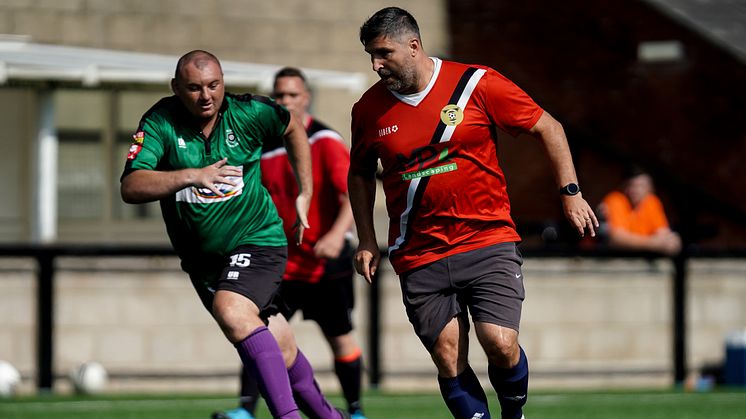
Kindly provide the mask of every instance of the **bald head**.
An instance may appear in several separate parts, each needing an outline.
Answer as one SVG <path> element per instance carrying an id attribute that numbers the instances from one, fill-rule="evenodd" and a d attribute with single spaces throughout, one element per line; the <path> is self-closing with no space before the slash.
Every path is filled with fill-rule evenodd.
<path id="1" fill-rule="evenodd" d="M 174 78 L 178 80 L 183 77 L 183 71 L 185 67 L 192 65 L 201 70 L 205 69 L 209 65 L 213 63 L 217 65 L 222 73 L 222 68 L 217 57 L 207 51 L 201 50 L 194 50 L 185 54 L 178 60 L 175 72 Z"/>
<path id="2" fill-rule="evenodd" d="M 214 55 L 202 50 L 196 50 L 186 54 L 179 59 L 174 76 L 171 82 L 172 90 L 191 114 L 198 118 L 204 129 L 210 129 L 217 117 L 219 111 L 222 106 L 225 94 L 222 69 L 218 60 Z"/>

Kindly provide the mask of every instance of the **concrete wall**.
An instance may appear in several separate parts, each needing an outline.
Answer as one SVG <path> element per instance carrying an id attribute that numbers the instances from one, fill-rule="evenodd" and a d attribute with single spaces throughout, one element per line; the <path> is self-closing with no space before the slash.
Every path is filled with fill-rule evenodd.
<path id="1" fill-rule="evenodd" d="M 222 59 L 367 73 L 372 83 L 376 77 L 358 39 L 359 27 L 368 16 L 391 3 L 383 0 L 285 0 L 278 2 L 255 0 L 8 0 L 0 2 L 0 34 L 27 35 L 35 42 L 120 50 L 179 55 L 193 49 L 207 49 Z M 432 54 L 441 55 L 447 51 L 445 0 L 406 0 L 397 2 L 398 6 L 410 10 L 418 20 L 427 51 Z M 349 138 L 349 112 L 360 93 L 320 90 L 316 92 L 315 112 L 324 120 Z"/>
<path id="2" fill-rule="evenodd" d="M 174 258 L 62 259 L 57 262 L 55 318 L 55 372 L 64 379 L 56 380 L 56 390 L 67 391 L 70 385 L 64 378 L 72 367 L 89 359 L 101 362 L 112 375 L 110 390 L 229 391 L 237 390 L 238 357 L 198 300 Z M 671 266 L 667 261 L 615 260 L 602 262 L 588 259 L 527 259 L 524 268 L 527 293 L 520 339 L 531 361 L 533 388 L 564 386 L 569 387 L 667 386 L 672 383 L 671 293 Z M 691 262 L 687 304 L 689 370 L 693 371 L 723 360 L 725 334 L 746 326 L 746 260 L 696 260 Z M 0 358 L 12 362 L 24 375 L 24 391 L 33 391 L 35 372 L 35 278 L 33 261 L 24 259 L 0 259 Z M 392 389 L 435 388 L 435 370 L 405 317 L 398 284 L 389 267 L 382 280 L 382 387 Z M 336 392 L 337 384 L 331 372 L 331 355 L 315 324 L 296 317 L 293 321 L 299 344 L 318 371 L 322 387 Z M 367 353 L 367 285 L 358 277 L 358 303 L 355 316 L 357 338 Z M 486 363 L 476 340 L 472 338 L 470 359 L 475 369 L 485 380 Z"/>

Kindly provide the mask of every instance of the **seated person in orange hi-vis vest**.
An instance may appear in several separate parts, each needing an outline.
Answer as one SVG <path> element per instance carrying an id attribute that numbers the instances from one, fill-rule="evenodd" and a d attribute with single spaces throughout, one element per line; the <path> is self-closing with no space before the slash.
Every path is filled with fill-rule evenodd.
<path id="1" fill-rule="evenodd" d="M 623 249 L 649 251 L 669 255 L 676 255 L 681 249 L 681 240 L 679 235 L 671 230 L 661 202 L 655 194 L 651 176 L 640 168 L 631 168 L 627 172 L 621 191 L 613 191 L 606 195 L 601 204 L 599 209 L 608 226 L 608 242 L 611 247 Z"/>

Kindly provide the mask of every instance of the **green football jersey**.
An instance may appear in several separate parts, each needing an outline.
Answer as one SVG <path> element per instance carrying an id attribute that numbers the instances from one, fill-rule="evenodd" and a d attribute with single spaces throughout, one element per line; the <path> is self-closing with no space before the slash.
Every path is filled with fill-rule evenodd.
<path id="1" fill-rule="evenodd" d="M 183 259 L 203 254 L 224 255 L 241 245 L 286 246 L 287 242 L 279 216 L 269 194 L 261 184 L 260 157 L 264 141 L 284 134 L 290 119 L 289 112 L 266 97 L 247 95 L 238 96 L 227 93 L 211 136 L 205 138 L 195 124 L 191 123 L 193 119 L 177 97 L 173 96 L 162 99 L 143 116 L 129 153 L 123 176 L 139 169 L 165 171 L 205 167 L 227 157 L 227 164 L 243 168 L 242 176 L 231 179 L 237 186 L 222 184 L 217 186 L 225 196 L 220 196 L 205 188 L 188 187 L 161 201 L 161 209 L 170 239 L 176 251 Z"/>

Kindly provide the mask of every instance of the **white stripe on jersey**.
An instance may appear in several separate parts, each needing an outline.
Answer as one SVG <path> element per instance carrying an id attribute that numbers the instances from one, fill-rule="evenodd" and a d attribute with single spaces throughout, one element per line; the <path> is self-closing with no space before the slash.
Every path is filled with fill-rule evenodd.
<path id="1" fill-rule="evenodd" d="M 467 103 L 477 84 L 482 77 L 487 71 L 483 69 L 478 69 L 472 76 L 469 80 L 465 88 L 464 93 L 460 96 L 458 101 L 457 106 L 463 111 Z M 453 133 L 456 128 L 456 125 L 447 125 L 445 129 L 442 137 L 440 141 L 441 143 L 446 142 L 450 140 Z"/>
<path id="2" fill-rule="evenodd" d="M 403 243 L 406 230 L 408 223 L 408 217 L 410 212 L 412 208 L 414 196 L 418 186 L 421 178 L 416 178 L 411 181 L 408 189 L 407 198 L 407 206 L 405 210 L 400 217 L 400 235 L 395 241 L 394 245 L 389 247 L 389 253 L 399 248 L 399 246 Z"/>
<path id="3" fill-rule="evenodd" d="M 416 194 L 420 178 L 416 178 L 411 181 L 407 193 L 407 206 L 400 218 L 400 235 L 396 239 L 393 245 L 389 247 L 389 253 L 398 249 L 404 241 L 408 223 L 408 218 L 412 207 L 415 194 Z M 457 102 L 458 107 L 464 110 L 467 103 L 478 83 L 486 72 L 484 69 L 478 69 L 471 76 Z M 440 138 L 439 143 L 450 141 L 452 134 L 457 126 L 447 126 Z"/>
<path id="4" fill-rule="evenodd" d="M 330 138 L 338 141 L 344 145 L 344 140 L 339 133 L 333 130 L 329 129 L 322 129 L 312 134 L 309 138 L 309 145 L 313 145 L 317 141 L 323 138 Z M 287 154 L 287 151 L 285 147 L 279 147 L 275 149 L 262 154 L 260 159 L 269 159 L 281 155 Z"/>
<path id="5" fill-rule="evenodd" d="M 329 129 L 322 129 L 312 134 L 309 138 L 309 143 L 312 144 L 318 140 L 325 137 L 332 138 L 344 144 L 344 140 L 340 134 L 333 130 Z"/>

